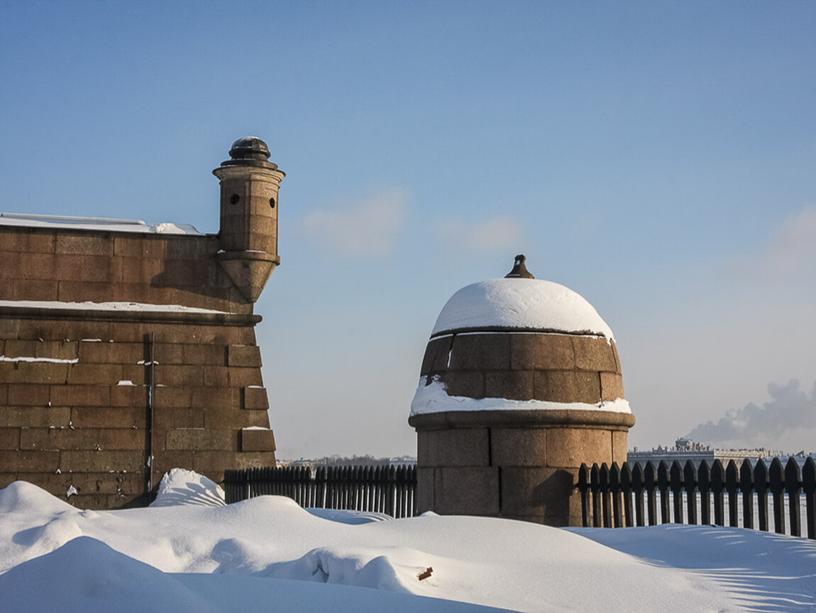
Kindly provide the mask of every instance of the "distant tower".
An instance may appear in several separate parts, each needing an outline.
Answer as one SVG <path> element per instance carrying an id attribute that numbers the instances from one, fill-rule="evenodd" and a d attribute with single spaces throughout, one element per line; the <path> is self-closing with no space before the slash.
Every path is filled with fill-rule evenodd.
<path id="1" fill-rule="evenodd" d="M 285 173 L 269 160 L 270 152 L 265 142 L 258 137 L 241 137 L 233 143 L 229 153 L 230 157 L 212 172 L 219 179 L 221 188 L 220 207 L 220 227 L 219 238 L 222 250 L 218 256 L 222 266 L 244 298 L 250 302 L 256 301 L 273 269 L 281 262 L 278 253 L 278 192 Z"/>

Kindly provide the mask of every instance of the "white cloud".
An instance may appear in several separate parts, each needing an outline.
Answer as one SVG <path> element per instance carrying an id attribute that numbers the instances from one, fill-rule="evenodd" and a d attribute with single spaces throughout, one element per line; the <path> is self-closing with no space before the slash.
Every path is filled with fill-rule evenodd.
<path id="1" fill-rule="evenodd" d="M 505 216 L 499 216 L 479 221 L 451 220 L 437 223 L 435 227 L 435 234 L 449 246 L 470 251 L 495 251 L 505 249 L 519 248 L 524 233 L 521 224 L 511 217 Z"/>
<path id="2" fill-rule="evenodd" d="M 776 275 L 796 275 L 813 272 L 816 268 L 816 208 L 806 208 L 786 219 L 774 233 L 761 256 L 761 266 L 766 272 Z"/>
<path id="3" fill-rule="evenodd" d="M 319 209 L 308 214 L 303 221 L 303 227 L 311 239 L 339 254 L 359 256 L 382 255 L 392 251 L 399 232 L 403 225 L 406 217 L 406 195 L 400 190 L 387 190 L 346 206 L 340 205 L 331 209 Z"/>

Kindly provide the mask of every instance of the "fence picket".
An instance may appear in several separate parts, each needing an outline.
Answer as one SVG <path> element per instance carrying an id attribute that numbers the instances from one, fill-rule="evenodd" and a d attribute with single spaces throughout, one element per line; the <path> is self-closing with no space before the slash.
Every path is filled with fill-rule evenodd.
<path id="1" fill-rule="evenodd" d="M 769 530 L 768 503 L 768 470 L 764 461 L 760 458 L 754 468 L 754 489 L 756 493 L 757 499 L 759 530 L 767 532 Z"/>
<path id="2" fill-rule="evenodd" d="M 806 514 L 807 520 L 808 538 L 812 539 L 816 539 L 816 461 L 810 456 L 805 462 L 802 471 L 803 490 L 806 502 Z"/>
<path id="3" fill-rule="evenodd" d="M 785 467 L 785 489 L 788 496 L 788 503 L 790 522 L 790 530 L 792 536 L 801 536 L 801 515 L 800 511 L 801 475 L 799 466 L 795 459 L 790 457 Z"/>
<path id="4" fill-rule="evenodd" d="M 753 478 L 753 470 L 750 460 L 746 458 L 742 463 L 739 472 L 740 479 L 739 482 L 739 488 L 742 494 L 742 505 L 743 527 L 750 529 L 754 527 L 753 516 L 753 489 L 754 485 Z"/>

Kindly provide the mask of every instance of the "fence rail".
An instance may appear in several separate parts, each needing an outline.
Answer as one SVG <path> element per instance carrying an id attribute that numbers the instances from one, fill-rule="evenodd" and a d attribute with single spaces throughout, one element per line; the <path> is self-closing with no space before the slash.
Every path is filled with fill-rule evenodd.
<path id="1" fill-rule="evenodd" d="M 226 471 L 224 481 L 226 501 L 230 503 L 261 495 L 280 495 L 294 499 L 300 506 L 386 513 L 396 518 L 415 516 L 416 466 L 339 466 L 335 467 L 319 466 L 314 470 L 310 467 L 284 467 L 256 468 Z"/>
<path id="2" fill-rule="evenodd" d="M 816 539 L 816 463 L 811 456 L 802 466 L 791 457 L 785 465 L 776 457 L 769 466 L 761 459 L 754 464 L 748 458 L 739 466 L 732 460 L 724 467 L 718 459 L 710 465 L 704 460 L 699 466 L 689 460 L 683 465 L 676 461 L 669 465 L 662 461 L 656 466 L 649 461 L 642 469 L 641 464 L 581 465 L 577 485 L 581 498 L 583 527 L 626 527 L 674 523 L 729 525 L 800 536 Z"/>

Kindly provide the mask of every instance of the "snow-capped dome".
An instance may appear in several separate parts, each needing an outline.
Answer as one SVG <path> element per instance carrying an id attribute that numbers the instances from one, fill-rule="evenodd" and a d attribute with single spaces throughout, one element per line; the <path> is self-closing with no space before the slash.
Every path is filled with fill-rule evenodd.
<path id="1" fill-rule="evenodd" d="M 531 278 L 516 277 L 486 280 L 463 287 L 450 298 L 440 313 L 432 332 L 432 336 L 456 330 L 495 328 L 517 329 L 602 335 L 609 340 L 614 340 L 612 330 L 588 301 L 576 292 L 558 283 Z"/>

